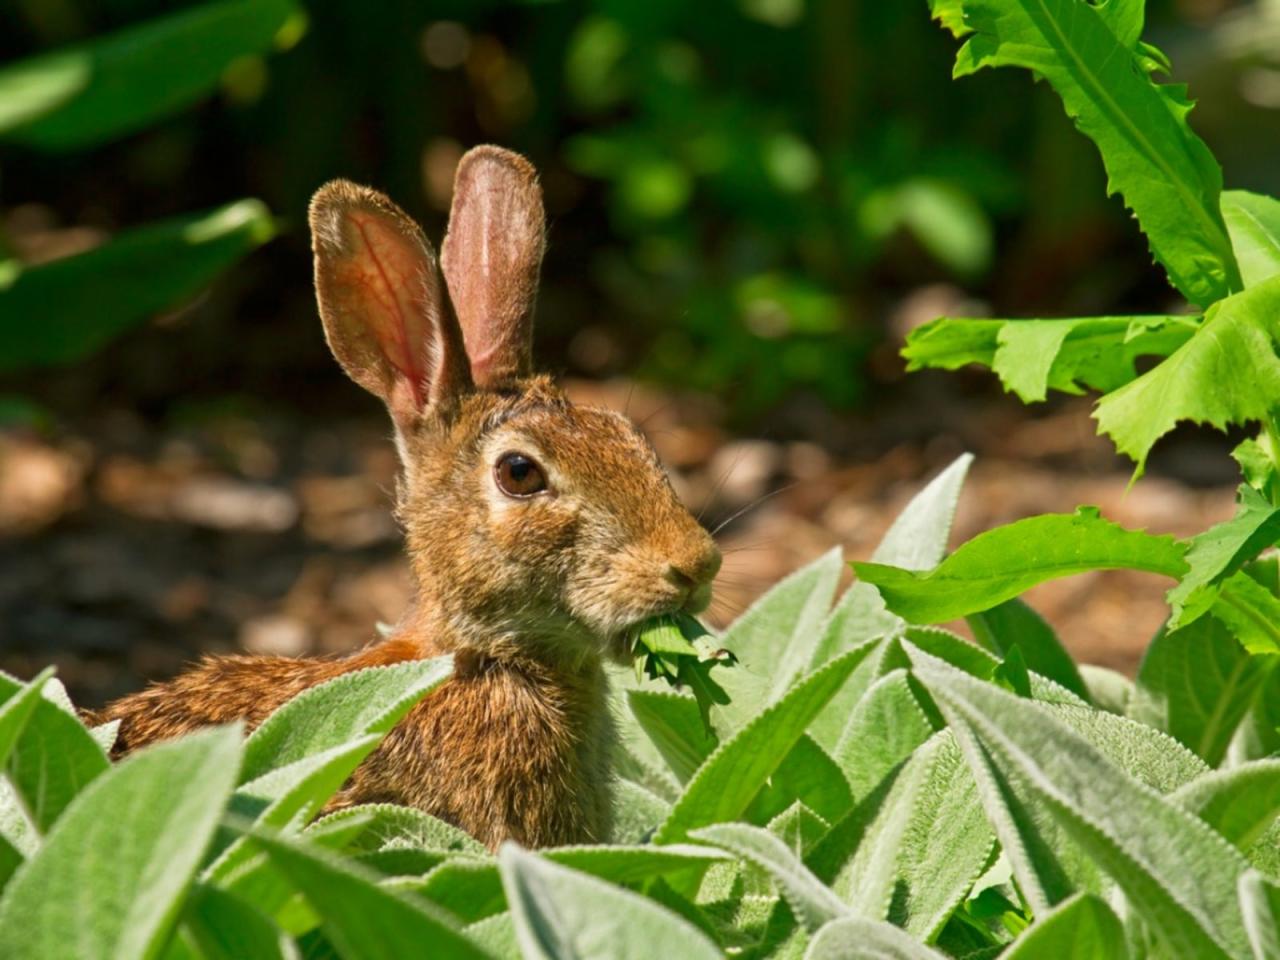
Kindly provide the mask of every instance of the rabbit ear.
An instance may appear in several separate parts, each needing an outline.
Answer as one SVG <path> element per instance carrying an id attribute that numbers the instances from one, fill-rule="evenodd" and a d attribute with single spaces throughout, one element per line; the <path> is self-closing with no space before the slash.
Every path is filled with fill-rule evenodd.
<path id="1" fill-rule="evenodd" d="M 449 291 L 463 333 L 473 379 L 478 386 L 491 387 L 532 372 L 532 323 L 539 273 L 545 244 L 542 196 L 534 168 L 521 155 L 493 146 L 480 146 L 465 153 L 457 168 L 449 225 L 442 249 L 442 264 Z"/>
<path id="2" fill-rule="evenodd" d="M 319 309 L 329 347 L 348 375 L 357 383 L 384 400 L 398 426 L 404 427 L 431 404 L 470 386 L 462 340 L 445 293 L 434 252 L 417 224 L 382 193 L 339 179 L 320 188 L 311 201 L 309 216 L 315 259 L 315 284 Z"/>

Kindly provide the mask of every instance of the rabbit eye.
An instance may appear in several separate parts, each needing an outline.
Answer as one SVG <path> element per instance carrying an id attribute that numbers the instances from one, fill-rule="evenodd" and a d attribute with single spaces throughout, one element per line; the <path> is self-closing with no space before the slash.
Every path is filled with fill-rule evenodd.
<path id="1" fill-rule="evenodd" d="M 519 498 L 529 497 L 547 490 L 546 478 L 540 466 L 530 458 L 517 452 L 508 452 L 499 457 L 495 465 L 495 476 L 498 487 L 508 496 Z"/>

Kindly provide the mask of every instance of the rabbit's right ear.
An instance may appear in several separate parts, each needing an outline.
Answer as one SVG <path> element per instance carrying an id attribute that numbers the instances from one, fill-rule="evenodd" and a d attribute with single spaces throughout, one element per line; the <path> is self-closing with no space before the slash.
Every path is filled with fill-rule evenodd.
<path id="1" fill-rule="evenodd" d="M 315 292 L 327 340 L 336 359 L 355 382 L 384 400 L 399 428 L 405 428 L 431 404 L 469 388 L 471 383 L 461 335 L 447 297 L 434 252 L 419 226 L 382 193 L 339 179 L 320 188 L 311 201 L 309 216 L 315 260 Z"/>

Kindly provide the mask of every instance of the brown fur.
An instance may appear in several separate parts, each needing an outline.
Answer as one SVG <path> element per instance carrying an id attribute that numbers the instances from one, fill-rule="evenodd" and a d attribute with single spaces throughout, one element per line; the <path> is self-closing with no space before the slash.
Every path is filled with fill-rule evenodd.
<path id="1" fill-rule="evenodd" d="M 608 411 L 575 407 L 546 376 L 527 376 L 529 323 L 542 243 L 542 210 L 533 171 L 523 159 L 488 146 L 460 165 L 445 270 L 454 303 L 446 297 L 432 249 L 417 227 L 381 194 L 341 182 L 321 188 L 312 204 L 318 299 L 329 343 L 349 376 L 387 402 L 405 470 L 397 503 L 419 600 L 390 638 L 345 658 L 298 659 L 238 656 L 207 659 L 189 673 L 118 701 L 91 717 L 94 722 L 121 721 L 116 755 L 206 725 L 241 719 L 251 728 L 300 691 L 353 669 L 453 653 L 454 676 L 414 708 L 355 772 L 329 808 L 384 801 L 410 804 L 458 825 L 492 848 L 508 837 L 530 846 L 606 840 L 610 829 L 610 753 L 614 737 L 603 661 L 626 656 L 626 634 L 637 622 L 660 612 L 704 607 L 720 556 L 710 538 L 680 504 L 648 443 L 626 419 Z M 494 461 L 513 449 L 534 458 L 548 478 L 548 493 L 511 499 L 497 488 Z M 481 242 L 499 245 L 485 257 L 471 246 Z M 485 352 L 478 363 L 462 347 Z"/>

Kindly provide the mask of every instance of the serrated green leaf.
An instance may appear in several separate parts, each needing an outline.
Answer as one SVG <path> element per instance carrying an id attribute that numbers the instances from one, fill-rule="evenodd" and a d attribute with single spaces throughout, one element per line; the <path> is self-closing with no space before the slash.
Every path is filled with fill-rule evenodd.
<path id="1" fill-rule="evenodd" d="M 1163 794 L 1169 794 L 1208 772 L 1209 768 L 1199 757 L 1164 733 L 1132 719 L 1082 705 L 1058 703 L 1043 703 L 1044 710 L 1055 719 L 1068 727 L 1135 780 Z"/>
<path id="2" fill-rule="evenodd" d="M 317 847 L 295 840 L 260 832 L 253 833 L 254 843 L 264 848 L 274 865 L 294 884 L 320 916 L 325 936 L 345 960 L 391 960 L 420 953 L 424 944 L 430 944 L 433 956 L 447 958 L 485 958 L 489 954 L 464 935 L 455 918 L 429 903 L 378 885 L 376 876 Z"/>
<path id="3" fill-rule="evenodd" d="M 56 151 L 92 146 L 132 132 L 183 109 L 215 89 L 228 66 L 238 58 L 264 53 L 281 42 L 293 43 L 305 27 L 305 12 L 290 0 L 226 0 L 156 18 L 85 44 L 10 64 L 0 74 L 0 138 Z"/>
<path id="4" fill-rule="evenodd" d="M 692 829 L 737 818 L 805 732 L 807 726 L 847 679 L 855 666 L 867 653 L 863 647 L 843 655 L 799 682 L 730 739 L 722 742 L 689 783 L 658 832 L 657 842 L 668 843 L 680 840 Z"/>
<path id="5" fill-rule="evenodd" d="M 857 917 L 835 919 L 817 932 L 804 955 L 804 960 L 848 960 L 853 957 L 870 958 L 877 960 L 945 960 L 945 956 L 924 945 L 897 927 L 889 923 Z"/>
<path id="6" fill-rule="evenodd" d="M 1016 66 L 1031 70 L 1055 89 L 1071 119 L 1097 146 L 1108 175 L 1108 191 L 1120 193 L 1136 215 L 1157 260 L 1164 266 L 1173 285 L 1191 302 L 1205 306 L 1240 288 L 1241 281 L 1219 206 L 1222 176 L 1213 155 L 1186 122 L 1191 107 L 1181 86 L 1155 84 L 1143 64 L 1149 52 L 1124 43 L 1112 28 L 1121 22 L 1131 31 L 1132 19 L 1105 17 L 1094 5 L 1072 0 L 962 0 L 965 24 L 974 31 L 957 55 L 955 76 L 964 76 L 985 67 Z"/>
<path id="7" fill-rule="evenodd" d="M 1241 910 L 1255 960 L 1280 960 L 1280 886 L 1270 882 L 1256 871 L 1250 870 L 1240 877 L 1238 889 Z"/>
<path id="8" fill-rule="evenodd" d="M 1246 286 L 1256 285 L 1280 273 L 1280 199 L 1241 190 L 1224 191 L 1221 196 L 1221 207 L 1243 281 Z"/>
<path id="9" fill-rule="evenodd" d="M 1197 331 L 1199 317 L 1158 315 L 1047 319 L 1007 320 L 940 317 L 911 331 L 902 352 L 910 371 L 928 368 L 954 370 L 973 363 L 991 368 L 1007 391 L 1013 392 L 1026 404 L 1045 400 L 1049 389 L 1079 395 L 1086 387 L 1107 393 L 1136 378 L 1135 362 L 1142 356 L 1168 357 Z"/>
<path id="10" fill-rule="evenodd" d="M 780 839 L 764 829 L 740 823 L 707 826 L 691 833 L 692 838 L 718 846 L 762 868 L 772 877 L 780 892 L 807 930 L 813 932 L 831 920 L 849 913 L 849 908 L 825 885 L 813 875 L 798 857 Z"/>
<path id="11" fill-rule="evenodd" d="M 990 609 L 1041 582 L 1090 570 L 1128 568 L 1178 577 L 1186 571 L 1182 544 L 1168 536 L 1156 536 L 1123 528 L 1100 517 L 1095 510 L 1082 508 L 1074 514 L 1050 514 L 1024 519 L 986 532 L 965 543 L 930 572 L 918 573 L 876 563 L 852 563 L 859 578 L 876 586 L 890 609 L 911 623 L 938 623 Z"/>
<path id="12" fill-rule="evenodd" d="M 274 236 L 275 228 L 270 212 L 258 200 L 244 199 L 211 211 L 159 222 L 125 232 L 97 248 L 47 263 L 6 271 L 0 263 L 0 369 L 69 363 L 88 355 L 128 328 L 198 293 L 227 267 Z"/>
<path id="13" fill-rule="evenodd" d="M 1016 645 L 1023 655 L 1027 668 L 1051 679 L 1087 701 L 1092 698 L 1074 661 L 1062 645 L 1053 629 L 1027 604 L 1015 597 L 988 610 L 969 615 L 966 619 L 978 643 L 1002 658 Z"/>
<path id="14" fill-rule="evenodd" d="M 1280 538 L 1280 510 L 1249 485 L 1242 485 L 1237 492 L 1237 510 L 1232 518 L 1217 524 L 1191 539 L 1185 558 L 1189 568 L 1177 586 L 1168 591 L 1167 598 L 1171 608 L 1170 627 L 1174 629 L 1185 626 L 1209 610 L 1217 596 L 1221 583 L 1264 549 Z"/>
<path id="15" fill-rule="evenodd" d="M 1270 656 L 1280 654 L 1280 599 L 1272 591 L 1241 570 L 1233 574 L 1220 584 L 1218 595 L 1211 608 L 1212 614 L 1229 628 L 1247 651 L 1253 654 Z"/>
<path id="16" fill-rule="evenodd" d="M 1237 880 L 1247 867 L 1245 859 L 1202 821 L 1131 778 L 1040 704 L 1007 694 L 922 653 L 912 653 L 915 670 L 955 729 L 961 727 L 987 754 L 996 769 L 1013 778 L 1105 869 L 1125 892 L 1132 907 L 1177 956 L 1247 958 L 1249 952 L 1235 892 Z"/>
<path id="17" fill-rule="evenodd" d="M 1273 399 L 1280 395 L 1280 361 L 1275 348 L 1280 335 L 1280 275 L 1214 303 L 1206 312 L 1204 322 L 1195 335 L 1155 368 L 1100 399 L 1094 413 L 1100 432 L 1111 437 L 1118 450 L 1136 463 L 1135 476 L 1140 476 L 1152 446 L 1179 422 L 1192 421 L 1224 430 L 1230 425 L 1263 420 L 1272 412 Z"/>
<path id="18" fill-rule="evenodd" d="M 522 954 L 527 958 L 566 960 L 607 956 L 621 960 L 659 956 L 712 960 L 723 955 L 719 947 L 694 925 L 647 898 L 547 860 L 507 843 L 499 851 L 499 867 Z"/>
<path id="19" fill-rule="evenodd" d="M 253 780 L 272 770 L 368 734 L 385 734 L 423 697 L 446 680 L 452 673 L 452 657 L 440 657 L 365 669 L 340 675 L 336 679 L 308 689 L 276 710 L 255 730 L 246 743 L 242 782 Z"/>
<path id="20" fill-rule="evenodd" d="M 1171 632 L 1161 631 L 1151 643 L 1139 668 L 1129 715 L 1138 721 L 1169 733 L 1212 766 L 1220 764 L 1234 733 L 1258 693 L 1269 669 L 1264 659 L 1250 656 L 1226 627 L 1214 616 L 1205 616 L 1183 629 Z"/>
<path id="21" fill-rule="evenodd" d="M 57 958 L 157 957 L 178 918 L 182 901 L 234 785 L 241 755 L 241 734 L 236 727 L 209 730 L 141 750 L 90 783 L 64 811 L 37 854 L 16 873 L 0 901 L 0 955 L 13 960 Z"/>
<path id="22" fill-rule="evenodd" d="M 1000 956 L 1006 960 L 1038 960 L 1051 957 L 1055 960 L 1128 960 L 1123 927 L 1118 918 L 1102 899 L 1089 894 L 1080 894 L 1064 900 L 1038 919 Z"/>
<path id="23" fill-rule="evenodd" d="M 377 804 L 364 804 L 346 808 L 322 818 L 307 828 L 306 834 L 313 839 L 318 832 L 329 833 L 335 837 L 344 824 L 351 824 L 353 829 L 344 832 L 340 838 L 325 843 L 329 848 L 347 851 L 371 851 L 393 846 L 406 846 L 448 854 L 461 853 L 483 856 L 486 852 L 483 846 L 463 831 L 418 809 L 389 803 Z"/>

